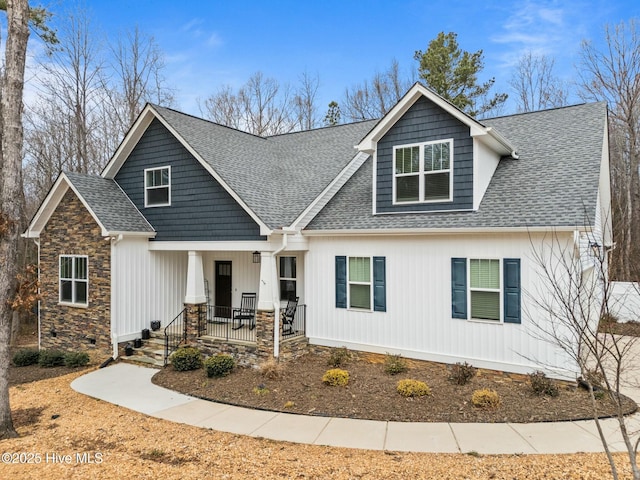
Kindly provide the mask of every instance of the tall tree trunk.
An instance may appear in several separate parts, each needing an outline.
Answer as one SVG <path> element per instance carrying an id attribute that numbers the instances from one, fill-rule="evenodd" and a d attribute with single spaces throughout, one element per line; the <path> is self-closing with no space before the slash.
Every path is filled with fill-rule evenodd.
<path id="1" fill-rule="evenodd" d="M 8 32 L 5 55 L 5 76 L 2 83 L 2 149 L 3 170 L 0 218 L 0 283 L 0 439 L 18 436 L 12 422 L 9 398 L 8 370 L 12 312 L 10 305 L 16 290 L 16 277 L 18 265 L 18 245 L 21 223 L 21 213 L 24 200 L 22 180 L 22 150 L 23 144 L 22 107 L 26 51 L 29 34 L 28 24 L 29 16 L 29 8 L 27 0 L 7 0 Z"/>

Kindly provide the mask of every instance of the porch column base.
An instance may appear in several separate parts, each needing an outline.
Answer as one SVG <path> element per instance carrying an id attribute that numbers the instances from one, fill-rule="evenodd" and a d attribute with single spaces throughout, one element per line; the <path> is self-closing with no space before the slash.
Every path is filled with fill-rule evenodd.
<path id="1" fill-rule="evenodd" d="M 274 356 L 274 324 L 275 312 L 273 311 L 259 310 L 256 311 L 256 342 L 258 357 L 264 360 L 266 360 Z"/>

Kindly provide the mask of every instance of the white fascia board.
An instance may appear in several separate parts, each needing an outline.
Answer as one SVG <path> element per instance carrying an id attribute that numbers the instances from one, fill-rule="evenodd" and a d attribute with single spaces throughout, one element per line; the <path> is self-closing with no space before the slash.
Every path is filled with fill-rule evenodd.
<path id="1" fill-rule="evenodd" d="M 128 237 L 138 237 L 151 238 L 155 238 L 157 232 L 142 232 L 122 231 L 108 231 L 106 236 L 115 237 L 119 236 Z"/>
<path id="2" fill-rule="evenodd" d="M 244 251 L 248 252 L 259 251 L 271 251 L 273 247 L 272 243 L 268 240 L 264 241 L 174 241 L 159 241 L 149 242 L 148 247 L 150 251 Z"/>
<path id="3" fill-rule="evenodd" d="M 371 154 L 376 150 L 377 142 L 407 111 L 422 95 L 470 128 L 470 136 L 475 137 L 487 136 L 486 143 L 503 155 L 511 155 L 517 157 L 516 149 L 501 135 L 494 128 L 486 127 L 429 89 L 417 82 L 394 107 L 386 114 L 357 146 L 358 150 Z"/>
<path id="4" fill-rule="evenodd" d="M 298 217 L 291 225 L 292 228 L 299 231 L 307 226 L 311 221 L 327 204 L 355 173 L 367 159 L 369 155 L 360 151 L 353 158 L 325 188 L 309 205 Z"/>
<path id="5" fill-rule="evenodd" d="M 367 229 L 347 229 L 325 230 L 304 230 L 303 235 L 311 237 L 330 236 L 393 236 L 429 234 L 436 235 L 461 234 L 477 234 L 524 233 L 546 233 L 550 232 L 567 233 L 572 233 L 576 231 L 575 227 L 564 226 L 556 227 L 551 226 L 549 227 L 517 227 L 483 228 L 421 228 Z"/>
<path id="6" fill-rule="evenodd" d="M 149 103 L 138 118 L 118 149 L 116 153 L 103 172 L 103 176 L 107 178 L 114 178 L 118 171 L 141 137 L 153 119 L 157 118 L 165 127 L 214 178 L 251 217 L 259 227 L 261 235 L 269 235 L 271 230 L 257 215 L 208 163 L 203 160 L 199 154 L 192 147 Z"/>
<path id="7" fill-rule="evenodd" d="M 24 235 L 27 238 L 38 238 L 42 230 L 66 193 L 70 187 L 83 205 L 91 215 L 101 229 L 101 235 L 107 237 L 109 233 L 85 200 L 65 174 L 61 173 L 43 202 L 37 212 Z"/>
<path id="8" fill-rule="evenodd" d="M 56 180 L 39 207 L 32 219 L 23 235 L 26 238 L 39 238 L 41 232 L 48 221 L 51 215 L 56 208 L 60 201 L 66 193 L 69 187 L 69 183 L 63 173 Z"/>
<path id="9" fill-rule="evenodd" d="M 147 104 L 127 133 L 109 162 L 102 171 L 101 176 L 105 178 L 113 179 L 116 175 L 124 162 L 128 157 L 138 143 L 141 138 L 154 118 L 159 118 L 159 116 L 151 104 Z"/>

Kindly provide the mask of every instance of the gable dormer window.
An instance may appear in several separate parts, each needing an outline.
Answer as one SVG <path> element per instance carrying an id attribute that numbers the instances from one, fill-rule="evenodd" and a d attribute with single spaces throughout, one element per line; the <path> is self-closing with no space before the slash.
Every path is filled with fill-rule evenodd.
<path id="1" fill-rule="evenodd" d="M 394 148 L 394 203 L 418 203 L 452 201 L 452 186 L 453 138 L 447 140 L 400 146 Z"/>
<path id="2" fill-rule="evenodd" d="M 170 199 L 171 181 L 171 171 L 170 166 L 157 168 L 145 169 L 145 207 L 169 206 L 171 203 Z"/>

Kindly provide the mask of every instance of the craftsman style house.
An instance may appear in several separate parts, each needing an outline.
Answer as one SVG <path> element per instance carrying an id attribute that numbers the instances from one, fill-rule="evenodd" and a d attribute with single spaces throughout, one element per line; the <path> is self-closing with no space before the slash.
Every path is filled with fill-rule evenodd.
<path id="1" fill-rule="evenodd" d="M 255 363 L 271 356 L 289 357 L 314 348 L 335 346 L 449 363 L 466 361 L 478 367 L 524 373 L 544 367 L 553 376 L 570 377 L 577 369 L 563 351 L 533 333 L 533 325 L 546 321 L 526 295 L 545 288 L 530 252 L 553 236 L 583 260 L 584 269 L 593 268 L 586 245 L 611 246 L 607 111 L 603 102 L 477 121 L 417 83 L 383 119 L 262 138 L 155 105 L 147 105 L 100 176 L 61 173 L 24 234 L 39 244 L 41 289 L 40 338 L 41 347 L 92 348 L 117 357 L 121 344 L 136 338 L 156 320 L 170 337 L 213 351 L 231 352 L 243 363 Z"/>

